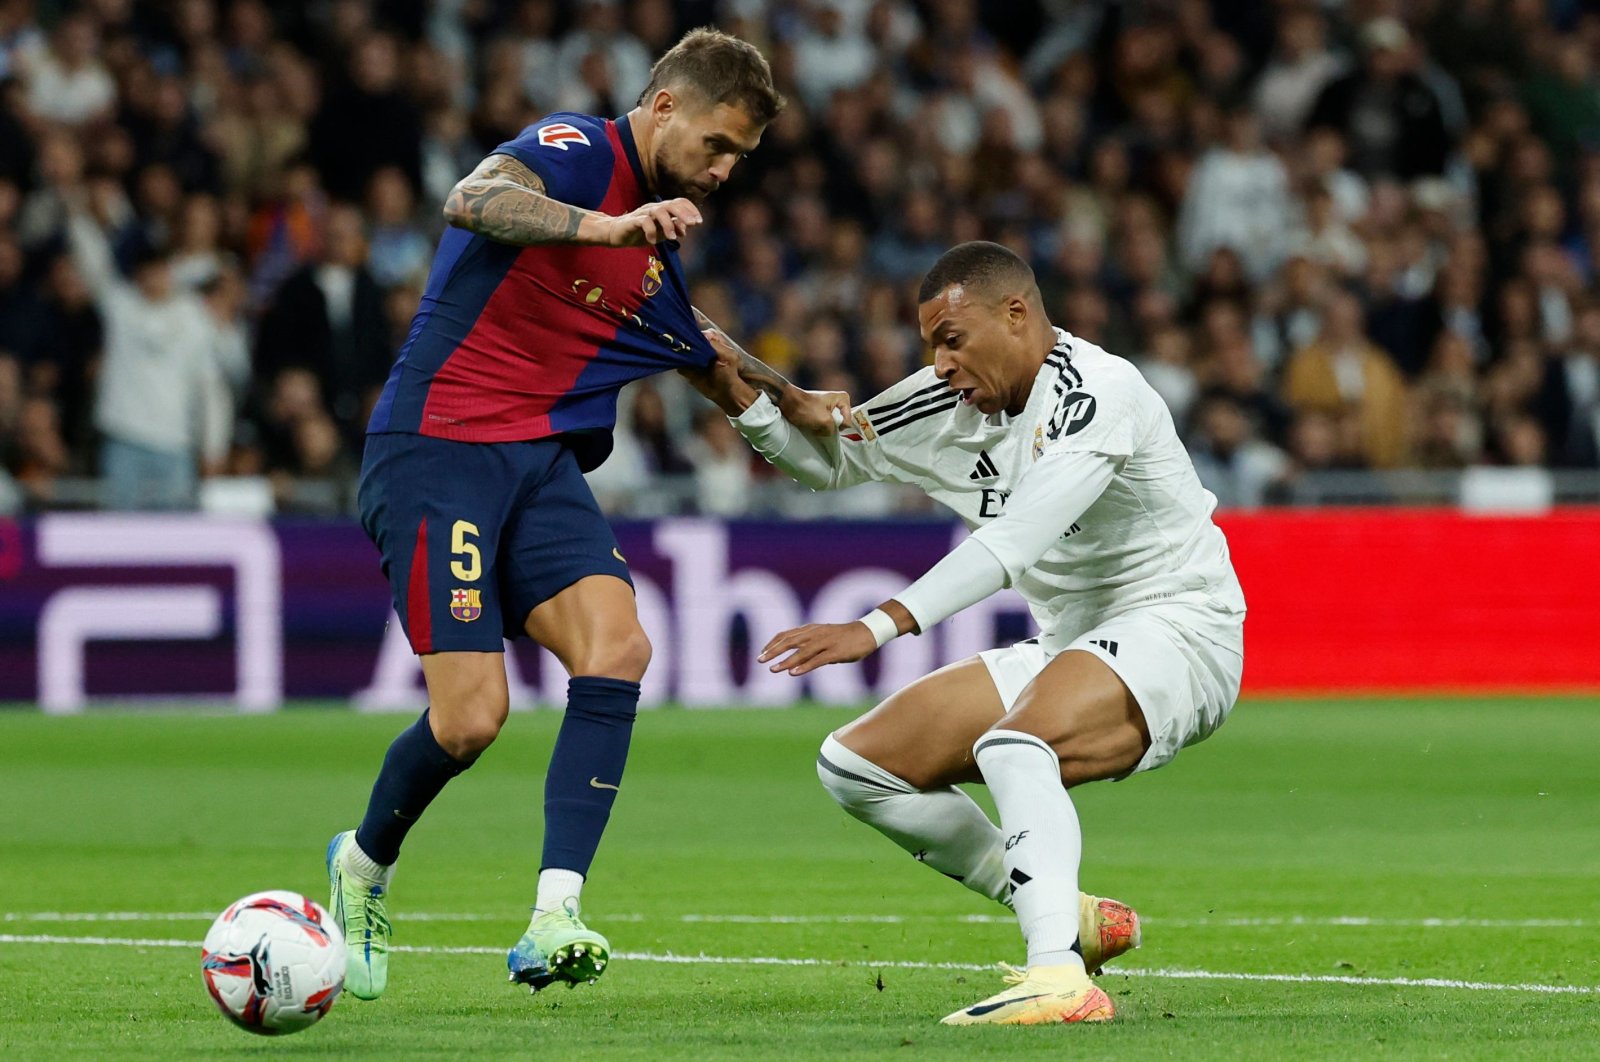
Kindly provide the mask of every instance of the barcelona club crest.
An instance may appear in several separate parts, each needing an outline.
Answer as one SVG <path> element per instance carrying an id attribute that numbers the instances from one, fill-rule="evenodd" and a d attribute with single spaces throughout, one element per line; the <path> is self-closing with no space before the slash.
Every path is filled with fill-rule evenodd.
<path id="1" fill-rule="evenodd" d="M 647 297 L 652 296 L 658 292 L 662 285 L 662 276 L 664 269 L 663 263 L 653 255 L 649 257 L 645 274 L 642 283 L 642 290 Z"/>
<path id="2" fill-rule="evenodd" d="M 481 593 L 480 589 L 470 588 L 468 589 L 452 589 L 451 594 L 451 615 L 456 619 L 463 622 L 470 622 L 478 618 L 482 614 Z"/>

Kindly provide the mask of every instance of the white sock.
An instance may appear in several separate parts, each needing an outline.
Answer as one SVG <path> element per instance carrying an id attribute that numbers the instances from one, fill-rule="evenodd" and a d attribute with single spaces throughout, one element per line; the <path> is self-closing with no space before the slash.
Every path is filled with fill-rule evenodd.
<path id="1" fill-rule="evenodd" d="M 1079 947 L 1078 876 L 1082 844 L 1080 824 L 1073 804 L 1061 781 L 1059 758 L 1046 742 L 1032 735 L 1010 730 L 991 730 L 973 746 L 977 764 L 995 800 L 1006 837 L 1004 860 L 1013 889 L 1012 902 L 1028 949 L 1028 966 L 1083 965 Z"/>
<path id="2" fill-rule="evenodd" d="M 538 877 L 535 907 L 535 914 L 560 909 L 566 899 L 579 900 L 584 879 L 583 875 L 570 870 L 548 868 L 541 870 Z"/>
<path id="3" fill-rule="evenodd" d="M 921 791 L 828 736 L 823 743 L 816 767 L 822 784 L 847 813 L 878 830 L 923 863 L 990 899 L 1003 900 L 1007 891 L 1003 853 L 1003 834 L 968 795 L 953 786 Z"/>
<path id="4" fill-rule="evenodd" d="M 359 843 L 351 843 L 341 858 L 345 871 L 370 886 L 377 885 L 387 890 L 393 875 L 393 865 L 386 866 L 375 861 L 360 847 Z"/>

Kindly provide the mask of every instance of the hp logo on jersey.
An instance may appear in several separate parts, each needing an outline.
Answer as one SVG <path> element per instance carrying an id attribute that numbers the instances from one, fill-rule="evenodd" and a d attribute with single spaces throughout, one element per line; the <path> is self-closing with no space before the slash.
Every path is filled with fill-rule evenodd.
<path id="1" fill-rule="evenodd" d="M 1089 425 L 1095 415 L 1097 406 L 1096 399 L 1091 395 L 1084 392 L 1072 392 L 1062 397 L 1049 423 L 1048 436 L 1051 440 L 1075 434 Z"/>

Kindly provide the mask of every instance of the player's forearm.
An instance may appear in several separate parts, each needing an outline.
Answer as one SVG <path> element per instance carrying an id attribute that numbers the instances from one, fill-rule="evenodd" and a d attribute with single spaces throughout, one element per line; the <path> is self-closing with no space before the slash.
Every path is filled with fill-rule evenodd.
<path id="1" fill-rule="evenodd" d="M 730 418 L 735 420 L 755 403 L 761 394 L 738 376 L 727 377 L 715 375 L 713 370 L 686 369 L 677 370 L 701 394 L 716 405 Z"/>
<path id="2" fill-rule="evenodd" d="M 1009 582 L 1005 565 L 979 540 L 970 536 L 920 578 L 880 609 L 895 617 L 889 606 L 898 606 L 906 615 L 898 622 L 900 633 L 909 633 L 908 629 L 921 633 L 945 619 L 986 598 L 1006 586 Z"/>
<path id="3" fill-rule="evenodd" d="M 1086 451 L 1048 454 L 1036 462 L 1021 479 L 1007 502 L 1002 515 L 974 532 L 973 539 L 981 542 L 1005 569 L 1007 586 L 1017 580 L 1045 556 L 1092 506 L 1111 483 L 1116 471 L 1114 461 L 1103 455 Z"/>
<path id="4" fill-rule="evenodd" d="M 695 319 L 702 330 L 713 329 L 721 333 L 728 345 L 739 354 L 738 375 L 749 387 L 766 394 L 780 410 L 784 410 L 787 403 L 798 390 L 794 384 L 777 371 L 747 352 L 698 308 L 694 308 Z"/>
<path id="5" fill-rule="evenodd" d="M 796 429 L 784 419 L 768 396 L 751 389 L 752 399 L 745 409 L 730 416 L 734 425 L 746 439 L 766 460 L 792 479 L 813 490 L 825 490 L 838 486 L 842 461 L 837 436 L 827 440 L 819 439 Z"/>
<path id="6" fill-rule="evenodd" d="M 1113 461 L 1096 453 L 1051 454 L 1032 466 L 1007 502 L 1004 514 L 977 531 L 880 611 L 889 612 L 889 604 L 900 604 L 921 632 L 1015 582 L 1043 558 L 1097 500 L 1114 477 Z"/>
<path id="7" fill-rule="evenodd" d="M 605 244 L 609 217 L 559 202 L 516 181 L 504 178 L 477 179 L 469 177 L 453 189 L 445 204 L 444 215 L 449 224 L 484 236 L 497 242 L 520 246 L 555 244 Z"/>

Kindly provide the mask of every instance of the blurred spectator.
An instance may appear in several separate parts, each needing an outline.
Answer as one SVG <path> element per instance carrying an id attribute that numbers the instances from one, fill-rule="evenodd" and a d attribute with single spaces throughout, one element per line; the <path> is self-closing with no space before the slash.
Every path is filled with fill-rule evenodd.
<path id="1" fill-rule="evenodd" d="M 103 323 L 92 294 L 70 255 L 62 254 L 52 258 L 47 267 L 38 320 L 41 339 L 28 368 L 28 385 L 35 393 L 51 398 L 56 404 L 64 435 L 80 472 L 94 467 L 93 397 L 104 333 Z"/>
<path id="2" fill-rule="evenodd" d="M 0 82 L 24 77 L 29 69 L 36 64 L 47 46 L 45 38 L 32 19 L 32 4 L 17 0 L 0 1 Z"/>
<path id="3" fill-rule="evenodd" d="M 825 108 L 836 90 L 859 88 L 873 72 L 877 62 L 877 54 L 865 35 L 862 20 L 867 5 L 825 1 L 802 6 L 802 26 L 794 40 L 794 75 L 804 101 L 813 108 Z"/>
<path id="4" fill-rule="evenodd" d="M 1263 280 L 1280 262 L 1290 213 L 1286 172 L 1280 160 L 1261 144 L 1257 117 L 1242 106 L 1227 115 L 1225 143 L 1207 151 L 1193 171 L 1179 220 L 1179 240 L 1183 260 L 1192 270 L 1202 268 L 1217 247 L 1229 247 L 1239 254 L 1252 279 Z"/>
<path id="5" fill-rule="evenodd" d="M 1389 468 L 1400 464 L 1404 454 L 1406 424 L 1404 379 L 1387 354 L 1372 344 L 1363 332 L 1361 305 L 1354 295 L 1340 290 L 1330 297 L 1319 338 L 1294 354 L 1285 369 L 1285 395 L 1290 405 L 1300 412 L 1320 412 L 1332 416 L 1349 430 L 1344 455 L 1372 468 Z"/>
<path id="6" fill-rule="evenodd" d="M 33 507 L 43 507 L 52 500 L 57 479 L 69 470 L 70 458 L 65 441 L 62 437 L 57 409 L 48 399 L 36 397 L 24 400 L 17 418 L 15 453 L 10 463 L 15 482 Z"/>
<path id="7" fill-rule="evenodd" d="M 1554 151 L 1559 162 L 1567 168 L 1575 164 L 1579 152 L 1600 142 L 1600 85 L 1596 84 L 1591 44 L 1578 36 L 1564 38 L 1555 45 L 1552 65 L 1537 70 L 1524 86 L 1523 92 L 1534 127 Z"/>
<path id="8" fill-rule="evenodd" d="M 1534 405 L 1547 435 L 1552 463 L 1559 466 L 1593 468 L 1600 466 L 1600 303 L 1588 302 L 1577 317 L 1573 343 L 1562 356 L 1548 360 L 1543 381 L 1534 399 Z"/>
<path id="9" fill-rule="evenodd" d="M 685 448 L 693 470 L 698 510 L 711 515 L 735 515 L 747 510 L 752 480 L 751 451 L 744 439 L 719 410 L 707 409 L 696 414 L 694 433 Z"/>
<path id="10" fill-rule="evenodd" d="M 119 273 L 100 222 L 84 208 L 75 207 L 67 224 L 74 259 L 106 322 L 106 340 L 96 402 L 95 423 L 103 437 L 99 460 L 110 506 L 119 509 L 170 509 L 190 506 L 195 496 L 197 465 L 220 462 L 232 424 L 219 414 L 217 399 L 221 386 L 213 350 L 213 333 L 198 299 L 175 288 L 168 256 L 159 248 L 144 248 L 135 259 L 131 282 Z M 108 211 L 103 201 L 96 209 L 103 217 Z"/>
<path id="11" fill-rule="evenodd" d="M 1217 497 L 1219 505 L 1226 507 L 1253 508 L 1260 507 L 1287 476 L 1290 461 L 1280 449 L 1257 438 L 1245 410 L 1236 399 L 1225 393 L 1215 393 L 1201 398 L 1195 416 L 1196 425 L 1190 447 L 1196 470 L 1203 485 Z"/>
<path id="12" fill-rule="evenodd" d="M 367 211 L 372 220 L 368 267 L 378 287 L 387 288 L 406 282 L 420 284 L 425 280 L 435 245 L 416 223 L 413 192 L 402 173 L 396 167 L 385 167 L 373 175 L 367 196 Z"/>
<path id="13" fill-rule="evenodd" d="M 221 206 L 215 197 L 207 194 L 189 196 L 184 202 L 173 250 L 171 267 L 174 281 L 184 290 L 197 290 L 214 281 L 223 269 Z"/>
<path id="14" fill-rule="evenodd" d="M 1288 138 L 1299 131 L 1323 89 L 1333 78 L 1344 71 L 1345 63 L 1327 44 L 1324 15 L 1312 6 L 1288 8 L 1279 16 L 1275 51 L 1256 81 L 1252 102 L 1260 119 L 1263 133 L 1270 139 Z"/>
<path id="15" fill-rule="evenodd" d="M 383 300 L 377 283 L 366 266 L 367 247 L 361 216 L 354 207 L 340 206 L 329 211 L 322 261 L 299 270 L 284 283 L 262 318 L 256 360 L 258 374 L 271 381 L 287 368 L 304 367 L 313 371 L 336 422 L 347 436 L 356 437 L 365 432 L 365 414 L 386 378 L 392 357 L 385 326 Z"/>
<path id="16" fill-rule="evenodd" d="M 1190 341 L 1185 331 L 1173 324 L 1159 329 L 1151 338 L 1147 356 L 1138 362 L 1140 371 L 1165 402 L 1175 422 L 1180 428 L 1188 421 L 1189 413 L 1197 396 L 1198 384 L 1190 364 Z"/>
<path id="17" fill-rule="evenodd" d="M 532 96 L 537 101 L 547 100 L 551 109 L 610 115 L 621 115 L 632 106 L 648 82 L 653 59 L 641 42 L 623 27 L 621 0 L 577 0 L 576 25 L 556 49 L 556 86 L 560 86 L 558 98 L 549 98 L 551 86 L 535 87 Z"/>
<path id="18" fill-rule="evenodd" d="M 1414 447 L 1415 462 L 1419 467 L 1434 469 L 1461 469 L 1481 460 L 1482 448 L 1478 423 L 1469 404 L 1458 395 L 1447 390 L 1424 390 L 1415 422 L 1420 426 L 1419 437 Z"/>
<path id="19" fill-rule="evenodd" d="M 1329 126 L 1343 134 L 1349 145 L 1351 167 L 1365 177 L 1392 176 L 1405 180 L 1443 172 L 1450 146 L 1438 98 L 1416 73 L 1413 43 L 1404 23 L 1386 15 L 1367 22 L 1359 33 L 1364 54 L 1362 67 L 1330 83 L 1316 101 L 1309 120 L 1313 126 Z"/>
<path id="20" fill-rule="evenodd" d="M 335 79 L 311 125 L 309 145 L 323 184 L 336 199 L 358 200 L 365 191 L 372 175 L 385 166 L 397 166 L 414 188 L 420 187 L 422 126 L 416 106 L 401 89 L 400 42 L 385 31 L 363 34 L 353 45 L 345 78 Z"/>
<path id="21" fill-rule="evenodd" d="M 79 187 L 84 178 L 84 157 L 76 137 L 65 131 L 56 130 L 48 133 L 41 139 L 37 156 L 37 179 L 33 189 L 25 198 L 16 221 L 16 232 L 25 249 L 36 250 L 60 240 L 64 234 L 68 209 L 64 191 Z"/>
<path id="22" fill-rule="evenodd" d="M 116 85 L 98 56 L 99 42 L 97 25 L 88 13 L 76 13 L 63 20 L 52 34 L 48 50 L 32 57 L 25 66 L 29 87 L 29 107 L 36 118 L 69 126 L 79 126 L 107 117 L 116 103 Z"/>
<path id="23" fill-rule="evenodd" d="M 669 424 L 665 403 L 655 386 L 641 385 L 633 390 L 632 399 L 631 419 L 628 426 L 641 452 L 648 472 L 655 475 L 680 475 L 692 471 L 692 463 L 680 451 Z"/>

